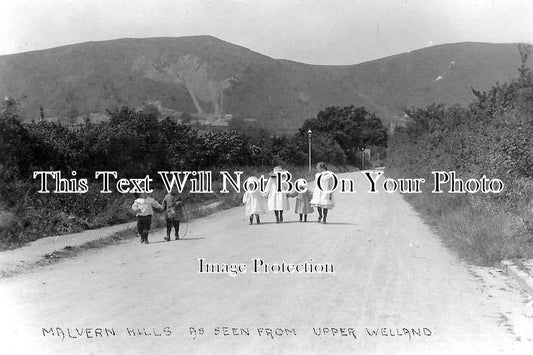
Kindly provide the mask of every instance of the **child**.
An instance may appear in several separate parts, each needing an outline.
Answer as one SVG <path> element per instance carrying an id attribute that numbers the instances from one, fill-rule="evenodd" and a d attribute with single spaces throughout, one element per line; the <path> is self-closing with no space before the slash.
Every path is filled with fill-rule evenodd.
<path id="1" fill-rule="evenodd" d="M 280 166 L 275 166 L 273 171 L 269 173 L 270 178 L 269 179 L 266 186 L 265 194 L 268 198 L 268 209 L 274 211 L 276 219 L 276 223 L 283 223 L 283 211 L 290 209 L 287 193 L 283 192 L 277 191 L 278 179 L 278 173 L 283 174 L 289 173 Z"/>
<path id="2" fill-rule="evenodd" d="M 173 226 L 175 231 L 175 240 L 179 240 L 179 230 L 180 222 L 183 216 L 183 212 L 182 209 L 183 205 L 180 196 L 177 196 L 177 192 L 174 188 L 171 192 L 166 195 L 162 203 L 165 213 L 166 226 L 167 234 L 165 238 L 166 241 L 170 241 L 170 236 Z"/>
<path id="3" fill-rule="evenodd" d="M 295 213 L 299 214 L 299 221 L 302 222 L 302 217 L 304 222 L 307 222 L 307 214 L 315 212 L 310 203 L 311 197 L 311 193 L 309 189 L 304 192 L 300 192 L 294 191 L 289 194 L 289 197 L 296 197 L 295 208 Z"/>
<path id="4" fill-rule="evenodd" d="M 247 186 L 249 191 L 248 191 L 245 192 L 243 196 L 242 203 L 246 205 L 246 215 L 249 216 L 249 224 L 252 225 L 254 216 L 255 214 L 257 224 L 260 224 L 260 219 L 259 215 L 265 213 L 265 206 L 262 194 L 261 195 L 259 181 L 257 178 L 252 176 L 247 179 L 245 183 Z M 254 186 L 257 187 L 254 192 L 250 191 L 254 189 Z"/>
<path id="5" fill-rule="evenodd" d="M 162 206 L 155 200 L 146 193 L 142 193 L 140 197 L 135 200 L 132 206 L 133 211 L 136 212 L 137 220 L 137 224 L 138 232 L 141 237 L 141 243 L 145 243 L 148 244 L 148 233 L 150 229 L 153 212 L 153 208 L 162 209 Z"/>
<path id="6" fill-rule="evenodd" d="M 320 162 L 316 164 L 317 172 L 315 175 L 315 186 L 313 192 L 313 196 L 310 202 L 312 205 L 317 207 L 318 215 L 319 213 L 318 223 L 326 223 L 327 218 L 329 210 L 334 208 L 335 204 L 334 196 L 332 192 L 325 192 L 332 189 L 334 185 L 334 177 L 332 172 L 328 170 L 327 166 L 324 162 Z M 322 190 L 318 188 L 318 180 L 320 176 Z"/>

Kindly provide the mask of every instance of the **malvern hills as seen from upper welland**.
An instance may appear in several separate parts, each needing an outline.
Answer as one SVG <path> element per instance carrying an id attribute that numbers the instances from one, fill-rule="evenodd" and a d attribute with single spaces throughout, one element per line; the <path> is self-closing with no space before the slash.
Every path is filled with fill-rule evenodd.
<path id="1" fill-rule="evenodd" d="M 42 111 L 45 117 L 54 117 L 71 122 L 117 107 L 125 106 L 140 108 L 150 105 L 157 107 L 162 116 L 180 117 L 185 112 L 194 118 L 201 118 L 203 122 L 233 119 L 245 120 L 278 132 L 295 131 L 307 118 L 316 117 L 317 112 L 328 106 L 362 106 L 382 119 L 384 124 L 401 122 L 404 108 L 426 106 L 433 103 L 466 105 L 473 98 L 472 89 L 487 90 L 494 84 L 507 82 L 517 77 L 520 60 L 516 44 L 464 43 L 439 45 L 354 65 L 312 65 L 272 58 L 210 36 L 171 38 L 122 39 L 98 42 L 89 42 L 30 52 L 0 56 L 0 96 L 14 98 L 20 103 L 19 112 L 24 121 L 39 120 Z"/>

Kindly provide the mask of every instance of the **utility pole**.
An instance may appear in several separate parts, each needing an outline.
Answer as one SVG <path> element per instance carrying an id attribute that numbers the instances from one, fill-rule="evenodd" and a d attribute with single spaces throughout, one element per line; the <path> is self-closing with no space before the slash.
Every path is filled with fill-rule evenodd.
<path id="1" fill-rule="evenodd" d="M 308 157 L 309 173 L 311 173 L 311 166 L 312 162 L 311 151 L 311 141 L 312 131 L 309 129 L 307 133 L 308 133 Z"/>

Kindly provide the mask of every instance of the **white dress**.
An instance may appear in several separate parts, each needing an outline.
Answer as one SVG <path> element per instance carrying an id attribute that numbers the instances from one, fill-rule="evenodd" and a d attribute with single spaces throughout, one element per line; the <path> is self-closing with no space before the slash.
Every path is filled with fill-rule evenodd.
<path id="1" fill-rule="evenodd" d="M 313 192 L 313 196 L 310 202 L 312 206 L 328 209 L 332 209 L 335 205 L 334 194 L 326 191 L 331 190 L 334 186 L 334 178 L 333 173 L 329 171 L 324 172 L 315 174 L 314 188 Z M 322 175 L 321 182 L 321 186 L 323 190 L 319 189 L 317 185 L 317 181 L 321 173 Z"/>
<path id="2" fill-rule="evenodd" d="M 277 191 L 277 177 L 270 177 L 268 181 L 266 186 L 265 193 L 268 198 L 268 210 L 272 211 L 273 210 L 289 210 L 290 206 L 288 198 L 287 193 Z"/>
<path id="3" fill-rule="evenodd" d="M 266 212 L 264 199 L 262 195 L 259 191 L 254 192 L 245 192 L 242 201 L 244 205 L 245 203 L 246 208 L 245 212 L 247 217 L 253 214 L 263 214 Z"/>

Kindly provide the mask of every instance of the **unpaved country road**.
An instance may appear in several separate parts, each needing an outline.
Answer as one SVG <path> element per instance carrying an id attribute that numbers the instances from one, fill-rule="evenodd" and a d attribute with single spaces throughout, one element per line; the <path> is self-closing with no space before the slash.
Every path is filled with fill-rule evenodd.
<path id="1" fill-rule="evenodd" d="M 277 353 L 436 354 L 486 354 L 533 353 L 533 309 L 527 297 L 514 288 L 508 279 L 495 270 L 470 267 L 460 261 L 444 247 L 399 194 L 368 194 L 366 180 L 360 173 L 340 174 L 355 179 L 358 193 L 354 194 L 337 194 L 337 207 L 331 212 L 326 225 L 316 223 L 316 213 L 305 223 L 299 223 L 295 214 L 286 212 L 285 224 L 273 224 L 273 215 L 263 215 L 264 224 L 249 226 L 242 207 L 228 210 L 191 222 L 185 241 L 161 242 L 164 232 L 151 233 L 151 245 L 142 245 L 136 240 L 94 251 L 89 251 L 78 257 L 0 281 L 0 353 L 49 354 L 65 353 L 100 354 Z M 249 263 L 256 257 L 271 263 L 312 261 L 334 264 L 335 274 L 255 274 L 250 272 L 234 277 L 223 274 L 198 274 L 198 258 L 204 258 L 210 263 Z M 354 328 L 348 336 L 316 335 L 320 327 Z M 116 336 L 95 337 L 95 328 L 114 328 Z M 66 337 L 43 335 L 42 328 L 62 328 Z M 145 328 L 148 335 L 129 336 L 126 328 Z M 422 335 L 397 335 L 403 328 L 420 330 Z M 384 335 L 369 336 L 366 329 L 386 328 Z M 203 328 L 206 332 L 193 339 L 189 327 Z M 75 328 L 92 328 L 88 335 L 77 336 Z M 216 334 L 216 327 L 229 327 L 230 335 Z M 280 336 L 274 335 L 277 328 L 295 330 Z M 249 331 L 250 335 L 240 335 L 240 327 Z M 265 328 L 274 330 L 273 338 L 267 335 Z M 232 327 L 239 328 L 234 336 Z"/>

